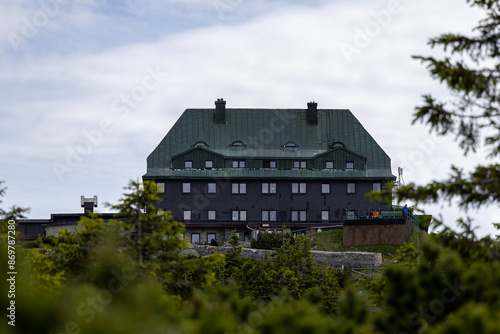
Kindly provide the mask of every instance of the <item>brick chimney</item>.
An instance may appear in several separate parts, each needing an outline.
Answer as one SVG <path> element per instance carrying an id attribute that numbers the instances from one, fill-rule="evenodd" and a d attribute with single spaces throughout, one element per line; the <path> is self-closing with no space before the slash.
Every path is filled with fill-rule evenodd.
<path id="1" fill-rule="evenodd" d="M 85 208 L 84 209 L 84 214 L 87 214 L 88 212 L 93 213 L 94 211 L 94 207 L 97 207 L 98 203 L 97 199 L 97 195 L 92 198 L 85 198 L 82 194 L 81 199 L 81 207 Z"/>
<path id="2" fill-rule="evenodd" d="M 224 124 L 226 123 L 225 119 L 226 117 L 225 113 L 226 111 L 225 109 L 226 101 L 225 101 L 221 98 L 220 98 L 215 101 L 215 108 L 214 123 L 217 124 Z"/>
<path id="3" fill-rule="evenodd" d="M 314 102 L 311 102 L 307 103 L 307 124 L 310 125 L 316 125 L 318 124 L 317 107 L 317 103 L 313 101 Z"/>

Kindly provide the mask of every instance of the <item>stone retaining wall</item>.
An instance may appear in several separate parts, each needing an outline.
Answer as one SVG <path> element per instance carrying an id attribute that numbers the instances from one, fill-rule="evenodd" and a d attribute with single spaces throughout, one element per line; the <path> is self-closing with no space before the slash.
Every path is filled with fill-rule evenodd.
<path id="1" fill-rule="evenodd" d="M 349 268 L 371 268 L 382 265 L 382 257 L 380 253 L 358 252 L 335 252 L 315 251 L 311 251 L 312 256 L 317 263 L 331 265 L 331 266 Z M 217 247 L 205 245 L 193 245 L 189 247 L 193 249 L 202 256 L 208 255 L 214 253 L 220 253 L 225 254 L 230 247 Z M 272 255 L 274 251 L 268 250 L 246 248 L 242 248 L 241 257 L 245 258 L 260 259 L 264 258 L 264 254 Z"/>

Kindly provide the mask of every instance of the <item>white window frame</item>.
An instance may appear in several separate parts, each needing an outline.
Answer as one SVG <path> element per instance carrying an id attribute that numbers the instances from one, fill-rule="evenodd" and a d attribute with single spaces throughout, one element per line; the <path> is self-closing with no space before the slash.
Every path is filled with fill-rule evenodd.
<path id="1" fill-rule="evenodd" d="M 209 221 L 215 221 L 216 219 L 216 210 L 208 210 L 207 216 Z"/>
<path id="2" fill-rule="evenodd" d="M 321 220 L 324 221 L 329 221 L 329 211 L 327 210 L 322 210 L 321 213 Z"/>
<path id="3" fill-rule="evenodd" d="M 326 161 L 325 164 L 325 169 L 333 169 L 334 167 L 334 161 Z M 331 167 L 328 166 L 331 165 Z"/>
<path id="4" fill-rule="evenodd" d="M 323 183 L 321 186 L 321 194 L 330 194 L 330 184 L 328 183 Z M 328 189 L 325 189 L 326 188 Z"/>
<path id="5" fill-rule="evenodd" d="M 232 163 L 232 168 L 244 168 L 246 167 L 246 163 L 245 160 L 233 160 Z"/>
<path id="6" fill-rule="evenodd" d="M 276 194 L 277 192 L 277 184 L 275 183 L 270 183 L 264 182 L 266 183 L 262 183 L 262 194 Z"/>
<path id="7" fill-rule="evenodd" d="M 307 221 L 307 212 L 304 210 L 300 210 L 299 213 L 299 221 Z"/>
<path id="8" fill-rule="evenodd" d="M 191 193 L 191 183 L 183 183 L 182 186 L 182 192 L 183 194 L 187 194 Z"/>
<path id="9" fill-rule="evenodd" d="M 356 183 L 347 183 L 347 194 L 355 194 L 356 192 Z"/>
<path id="10" fill-rule="evenodd" d="M 262 210 L 261 216 L 261 220 L 264 221 L 277 221 L 277 211 L 275 210 Z"/>
<path id="11" fill-rule="evenodd" d="M 213 167 L 213 160 L 206 160 L 205 163 L 205 168 L 208 169 L 212 169 Z"/>
<path id="12" fill-rule="evenodd" d="M 193 167 L 193 161 L 189 160 L 185 160 L 187 161 L 184 161 L 184 168 L 187 169 L 192 169 Z"/>
<path id="13" fill-rule="evenodd" d="M 192 244 L 199 243 L 200 243 L 200 233 L 191 233 L 191 242 Z M 193 239 L 198 239 L 196 240 Z"/>
<path id="14" fill-rule="evenodd" d="M 269 210 L 262 210 L 261 213 L 261 220 L 264 221 L 269 221 Z"/>
<path id="15" fill-rule="evenodd" d="M 305 210 L 292 210 L 291 219 L 293 221 L 307 221 L 307 211 Z"/>
<path id="16" fill-rule="evenodd" d="M 353 170 L 354 168 L 354 162 L 352 161 L 347 161 L 346 164 L 346 170 Z"/>
<path id="17" fill-rule="evenodd" d="M 306 169 L 307 167 L 307 162 L 305 161 L 294 161 L 293 163 L 294 169 Z"/>
<path id="18" fill-rule="evenodd" d="M 207 193 L 210 194 L 216 194 L 217 192 L 217 184 L 215 183 L 208 183 L 207 186 Z"/>
<path id="19" fill-rule="evenodd" d="M 306 194 L 307 192 L 307 184 L 305 183 L 292 183 L 292 194 Z"/>
<path id="20" fill-rule="evenodd" d="M 232 210 L 232 221 L 246 221 L 247 219 L 247 211 L 245 210 Z"/>
<path id="21" fill-rule="evenodd" d="M 184 210 L 183 213 L 183 220 L 186 221 L 191 221 L 192 219 L 192 211 L 190 210 Z"/>
<path id="22" fill-rule="evenodd" d="M 232 194 L 238 194 L 243 195 L 247 194 L 247 184 L 245 183 L 232 183 Z"/>
<path id="23" fill-rule="evenodd" d="M 165 192 L 165 183 L 157 183 L 157 193 L 160 194 L 164 194 Z"/>
<path id="24" fill-rule="evenodd" d="M 216 240 L 217 240 L 216 237 L 216 233 L 207 233 L 207 244 L 210 245 L 211 243 L 211 236 L 213 236 L 213 239 Z"/>
<path id="25" fill-rule="evenodd" d="M 381 191 L 381 187 L 382 187 L 381 183 L 373 183 L 372 191 L 373 190 L 375 192 L 379 192 Z"/>

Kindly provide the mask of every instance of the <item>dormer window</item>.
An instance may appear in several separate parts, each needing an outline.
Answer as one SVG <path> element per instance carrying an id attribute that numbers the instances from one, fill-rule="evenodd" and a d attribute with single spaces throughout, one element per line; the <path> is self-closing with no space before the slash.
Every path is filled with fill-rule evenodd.
<path id="1" fill-rule="evenodd" d="M 350 161 L 346 162 L 346 169 L 351 170 L 355 169 L 354 168 L 354 162 Z"/>
<path id="2" fill-rule="evenodd" d="M 235 140 L 237 141 L 232 142 L 230 146 L 233 147 L 244 147 L 248 146 L 244 142 L 240 140 Z"/>
<path id="3" fill-rule="evenodd" d="M 236 160 L 232 161 L 232 168 L 245 168 L 246 165 L 244 160 Z"/>
<path id="4" fill-rule="evenodd" d="M 293 164 L 293 168 L 296 169 L 305 169 L 307 168 L 307 164 L 306 161 L 294 161 Z"/>
<path id="5" fill-rule="evenodd" d="M 193 147 L 200 148 L 204 148 L 208 147 L 208 144 L 206 142 L 202 141 L 198 141 L 193 145 L 191 146 Z"/>
<path id="6" fill-rule="evenodd" d="M 340 148 L 344 148 L 346 147 L 344 143 L 342 142 L 334 142 L 330 144 L 330 149 Z"/>
<path id="7" fill-rule="evenodd" d="M 296 148 L 300 146 L 295 142 L 291 141 L 286 142 L 283 146 L 283 147 L 288 148 Z"/>
<path id="8" fill-rule="evenodd" d="M 274 169 L 277 168 L 277 165 L 275 160 L 272 161 L 266 160 L 264 161 L 263 162 L 263 168 L 270 168 Z"/>
<path id="9" fill-rule="evenodd" d="M 187 169 L 192 169 L 193 167 L 193 162 L 191 161 L 185 161 L 184 164 L 184 168 Z"/>

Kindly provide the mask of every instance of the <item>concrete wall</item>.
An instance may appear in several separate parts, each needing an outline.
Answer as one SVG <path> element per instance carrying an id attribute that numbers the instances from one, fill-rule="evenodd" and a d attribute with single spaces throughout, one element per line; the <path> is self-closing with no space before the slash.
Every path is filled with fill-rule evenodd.
<path id="1" fill-rule="evenodd" d="M 362 219 L 364 220 L 346 221 L 344 222 L 343 233 L 343 245 L 346 246 L 372 245 L 381 244 L 402 244 L 407 241 L 415 225 L 409 221 L 402 219 Z"/>
<path id="2" fill-rule="evenodd" d="M 343 266 L 346 268 L 372 268 L 376 266 L 380 266 L 382 263 L 382 257 L 380 253 L 356 252 L 335 252 L 311 251 L 311 254 L 314 260 L 318 263 L 339 267 Z M 216 247 L 204 245 L 192 245 L 190 247 L 198 252 L 202 256 L 211 254 L 216 252 L 225 254 L 229 247 Z M 259 260 L 263 258 L 266 253 L 271 257 L 274 251 L 257 249 L 243 248 L 242 250 L 241 257 L 246 258 L 259 259 Z"/>

